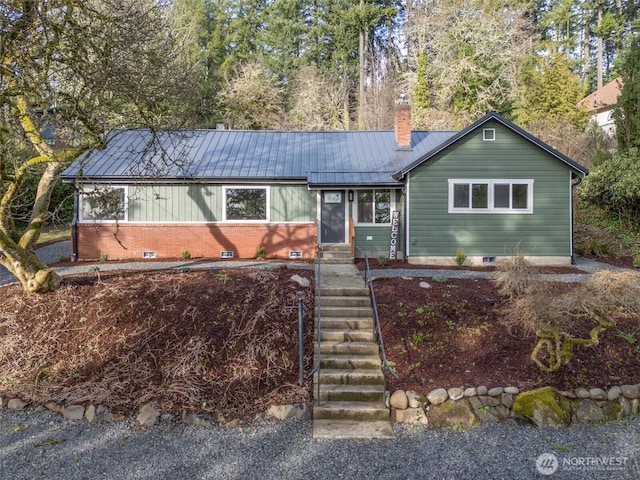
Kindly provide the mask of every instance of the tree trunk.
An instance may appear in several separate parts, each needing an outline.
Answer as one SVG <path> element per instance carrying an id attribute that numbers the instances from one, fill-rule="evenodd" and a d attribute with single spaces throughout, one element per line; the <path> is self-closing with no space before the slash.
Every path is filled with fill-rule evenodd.
<path id="1" fill-rule="evenodd" d="M 8 269 L 21 283 L 25 292 L 34 293 L 45 293 L 57 289 L 61 282 L 61 277 L 51 269 L 37 257 L 33 251 L 14 246 L 0 251 L 0 263 Z"/>
<path id="2" fill-rule="evenodd" d="M 598 89 L 602 88 L 603 84 L 603 36 L 601 28 L 602 28 L 603 12 L 603 6 L 601 3 L 598 7 L 598 19 L 597 42 L 597 87 Z"/>
<path id="3" fill-rule="evenodd" d="M 582 78 L 583 82 L 583 86 L 586 88 L 589 83 L 590 57 L 591 53 L 590 46 L 590 42 L 591 30 L 589 21 L 590 11 L 588 7 L 584 13 L 585 23 L 583 46 L 584 49 L 583 54 L 583 74 Z"/>
<path id="4" fill-rule="evenodd" d="M 365 35 L 364 26 L 361 24 L 359 35 L 359 78 L 358 113 L 358 130 L 365 130 L 364 119 L 365 91 Z M 360 14 L 364 17 L 364 0 L 360 0 Z"/>

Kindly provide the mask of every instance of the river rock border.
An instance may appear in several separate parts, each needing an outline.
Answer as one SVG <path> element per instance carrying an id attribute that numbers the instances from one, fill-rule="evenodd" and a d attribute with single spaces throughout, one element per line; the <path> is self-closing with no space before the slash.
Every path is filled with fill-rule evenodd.
<path id="1" fill-rule="evenodd" d="M 495 423 L 511 418 L 530 422 L 542 427 L 563 427 L 571 425 L 617 420 L 640 412 L 640 385 L 623 385 L 611 387 L 607 390 L 599 388 L 567 390 L 561 391 L 548 387 L 522 392 L 515 386 L 489 388 L 485 386 L 464 388 L 436 389 L 425 395 L 412 391 L 397 390 L 387 398 L 387 405 L 391 410 L 392 419 L 398 422 L 421 424 L 436 427 L 470 428 L 478 424 Z"/>

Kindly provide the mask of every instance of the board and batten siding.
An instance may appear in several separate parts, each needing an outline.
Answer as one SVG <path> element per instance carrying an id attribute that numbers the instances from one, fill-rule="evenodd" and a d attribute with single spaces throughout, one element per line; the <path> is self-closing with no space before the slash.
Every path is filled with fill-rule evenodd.
<path id="1" fill-rule="evenodd" d="M 571 170 L 567 165 L 547 153 L 526 139 L 494 122 L 489 122 L 410 172 L 409 183 L 409 256 L 442 257 L 454 257 L 458 249 L 468 256 L 509 256 L 520 253 L 530 256 L 571 256 L 571 225 L 570 194 Z M 448 179 L 533 179 L 533 214 L 448 213 Z M 495 141 L 483 141 L 483 128 L 495 128 Z"/>
<path id="2" fill-rule="evenodd" d="M 128 222 L 167 223 L 187 222 L 191 223 L 204 222 L 214 222 L 222 219 L 222 187 L 218 185 L 190 184 L 186 185 L 173 185 L 157 184 L 159 185 L 128 186 Z"/>
<path id="3" fill-rule="evenodd" d="M 166 185 L 160 184 L 152 186 L 148 185 L 128 187 L 128 222 L 161 223 L 177 223 L 182 222 L 193 223 L 222 221 L 223 215 L 224 190 L 222 185 L 200 184 L 176 185 Z M 310 192 L 305 185 L 273 185 L 269 187 L 270 195 L 270 222 L 313 222 L 316 217 L 316 201 L 315 192 Z"/>
<path id="4" fill-rule="evenodd" d="M 271 188 L 271 222 L 313 222 L 317 217 L 317 193 L 308 189 L 306 185 L 273 185 Z"/>
<path id="5" fill-rule="evenodd" d="M 370 258 L 375 259 L 380 255 L 384 255 L 388 256 L 390 244 L 391 225 L 359 225 L 355 224 L 355 234 L 356 256 L 360 258 L 364 257 L 366 253 Z M 402 258 L 404 254 L 404 234 L 405 230 L 404 219 L 404 198 L 400 189 L 391 190 L 395 196 L 395 202 L 394 209 L 400 212 L 399 221 L 400 221 L 398 233 L 397 252 L 398 258 Z"/>

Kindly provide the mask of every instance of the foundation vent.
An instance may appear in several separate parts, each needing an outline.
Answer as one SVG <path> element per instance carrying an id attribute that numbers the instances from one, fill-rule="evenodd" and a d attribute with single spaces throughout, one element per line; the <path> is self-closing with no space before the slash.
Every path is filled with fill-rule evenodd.
<path id="1" fill-rule="evenodd" d="M 490 256 L 492 257 L 483 257 L 482 261 L 484 265 L 485 264 L 495 264 L 496 262 L 496 257 Z"/>
<path id="2" fill-rule="evenodd" d="M 289 258 L 292 259 L 302 259 L 303 257 L 302 251 L 290 251 L 289 254 Z"/>
<path id="3" fill-rule="evenodd" d="M 232 251 L 221 251 L 220 254 L 220 258 L 224 258 L 228 259 L 230 258 L 234 258 L 234 252 Z"/>
<path id="4" fill-rule="evenodd" d="M 147 259 L 155 259 L 157 256 L 155 251 L 143 251 L 142 254 L 142 258 Z"/>

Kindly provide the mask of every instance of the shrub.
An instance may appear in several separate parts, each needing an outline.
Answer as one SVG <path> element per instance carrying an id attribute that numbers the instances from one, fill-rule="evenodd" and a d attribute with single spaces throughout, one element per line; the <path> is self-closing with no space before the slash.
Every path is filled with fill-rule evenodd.
<path id="1" fill-rule="evenodd" d="M 605 241 L 597 239 L 589 239 L 584 243 L 583 248 L 583 254 L 595 256 L 601 258 L 607 257 L 611 255 L 611 247 L 609 243 Z"/>
<path id="2" fill-rule="evenodd" d="M 186 250 L 182 250 L 180 254 L 182 259 L 189 259 L 191 258 L 191 254 L 190 254 L 189 250 L 185 249 Z"/>
<path id="3" fill-rule="evenodd" d="M 461 250 L 457 250 L 455 256 L 455 261 L 456 263 L 459 267 L 463 265 L 467 257 Z"/>
<path id="4" fill-rule="evenodd" d="M 386 255 L 382 254 L 378 256 L 377 261 L 378 259 L 378 264 L 382 266 L 386 265 L 388 263 L 388 259 Z"/>
<path id="5" fill-rule="evenodd" d="M 594 274 L 585 282 L 565 293 L 559 295 L 551 289 L 550 283 L 537 278 L 532 269 L 523 259 L 516 257 L 509 264 L 501 265 L 494 276 L 494 280 L 509 299 L 508 305 L 504 308 L 502 322 L 510 332 L 515 326 L 536 334 L 537 340 L 530 357 L 533 362 L 544 372 L 556 372 L 571 361 L 574 348 L 581 346 L 586 347 L 598 344 L 600 340 L 599 335 L 607 329 L 615 326 L 617 317 L 625 316 L 636 318 L 640 311 L 640 285 L 637 274 L 630 272 L 616 272 L 602 271 Z M 575 332 L 583 332 L 580 336 Z"/>
<path id="6" fill-rule="evenodd" d="M 630 226 L 637 227 L 637 217 L 640 213 L 640 152 L 634 148 L 625 154 L 616 154 L 610 159 L 605 161 L 591 171 L 581 184 L 578 192 L 582 200 L 605 209 Z"/>
<path id="7" fill-rule="evenodd" d="M 259 261 L 263 261 L 266 257 L 266 248 L 263 246 L 257 247 L 256 258 Z"/>

